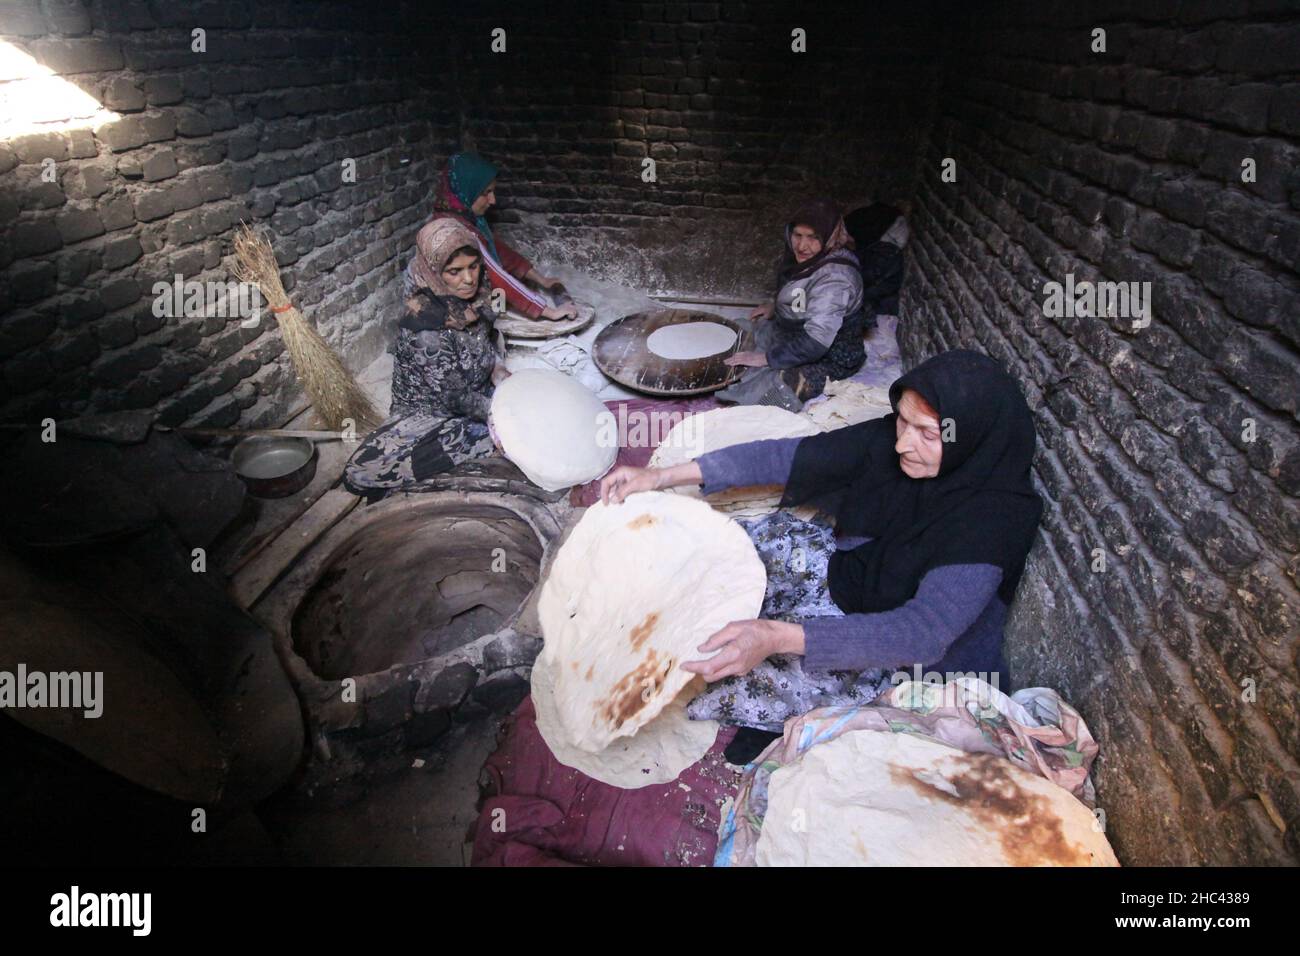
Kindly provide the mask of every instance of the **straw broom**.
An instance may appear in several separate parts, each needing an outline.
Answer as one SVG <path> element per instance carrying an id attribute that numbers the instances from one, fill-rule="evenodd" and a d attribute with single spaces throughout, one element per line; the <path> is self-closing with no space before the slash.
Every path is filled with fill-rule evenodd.
<path id="1" fill-rule="evenodd" d="M 256 284 L 276 317 L 297 378 L 302 382 L 313 406 L 328 428 L 343 429 L 345 419 L 352 419 L 358 434 L 363 434 L 381 421 L 371 403 L 337 355 L 297 309 L 292 306 L 281 282 L 278 266 L 270 243 L 242 222 L 234 237 L 234 249 L 237 261 L 234 273 L 237 280 Z"/>

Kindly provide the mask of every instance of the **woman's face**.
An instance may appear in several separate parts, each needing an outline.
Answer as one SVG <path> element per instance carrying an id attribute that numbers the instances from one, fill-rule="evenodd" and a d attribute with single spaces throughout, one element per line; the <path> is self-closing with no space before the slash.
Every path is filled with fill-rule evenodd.
<path id="1" fill-rule="evenodd" d="M 899 456 L 900 467 L 910 478 L 929 478 L 937 476 L 941 465 L 943 446 L 939 419 L 924 409 L 915 391 L 909 389 L 904 391 L 899 400 L 896 419 L 897 439 L 895 449 Z"/>
<path id="2" fill-rule="evenodd" d="M 478 195 L 471 207 L 471 211 L 477 216 L 482 216 L 496 203 L 494 191 L 495 189 L 495 179 Z"/>
<path id="3" fill-rule="evenodd" d="M 466 300 L 473 299 L 478 289 L 481 267 L 481 257 L 462 252 L 449 260 L 442 272 L 442 278 L 454 295 Z"/>
<path id="4" fill-rule="evenodd" d="M 796 225 L 791 232 L 791 245 L 796 261 L 802 263 L 817 255 L 822 249 L 822 243 L 813 229 L 804 225 Z"/>

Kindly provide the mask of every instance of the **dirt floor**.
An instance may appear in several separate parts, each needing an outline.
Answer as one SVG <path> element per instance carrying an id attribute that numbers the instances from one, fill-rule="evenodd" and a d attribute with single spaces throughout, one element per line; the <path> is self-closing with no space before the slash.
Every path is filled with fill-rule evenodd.
<path id="1" fill-rule="evenodd" d="M 259 808 L 258 817 L 278 848 L 281 863 L 292 865 L 412 865 L 468 866 L 471 847 L 463 841 L 476 812 L 478 771 L 494 748 L 499 715 L 487 715 L 453 728 L 433 747 L 372 761 L 363 775 L 322 786 L 309 793 L 292 786 Z"/>

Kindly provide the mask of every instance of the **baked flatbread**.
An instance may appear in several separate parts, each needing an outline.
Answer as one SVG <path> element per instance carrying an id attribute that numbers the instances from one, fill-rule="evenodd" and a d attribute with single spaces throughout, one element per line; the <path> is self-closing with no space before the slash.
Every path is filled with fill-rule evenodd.
<path id="1" fill-rule="evenodd" d="M 1118 866 L 1118 861 L 1088 808 L 1065 789 L 992 754 L 971 753 L 911 734 L 859 729 L 810 748 L 798 761 L 771 773 L 767 808 L 756 848 L 758 866 Z"/>
<path id="2" fill-rule="evenodd" d="M 616 739 L 634 734 L 664 710 L 696 675 L 680 668 L 680 662 L 708 658 L 697 647 L 731 621 L 757 618 L 766 588 L 766 572 L 748 536 L 737 524 L 698 501 L 657 491 L 630 495 L 623 503 L 609 506 L 599 502 L 587 510 L 557 554 L 539 596 L 538 613 L 545 644 L 538 660 L 555 674 L 555 700 L 564 739 L 580 750 L 598 754 Z"/>
<path id="3" fill-rule="evenodd" d="M 570 743 L 560 716 L 555 694 L 556 676 L 549 660 L 542 656 L 534 663 L 531 678 L 531 693 L 536 715 L 536 725 L 551 752 L 559 762 L 604 783 L 624 789 L 633 789 L 670 782 L 703 757 L 716 738 L 720 725 L 715 721 L 696 721 L 688 719 L 685 708 L 694 695 L 691 684 L 634 735 L 618 738 L 596 754 L 581 750 Z"/>
<path id="4" fill-rule="evenodd" d="M 649 460 L 650 467 L 668 467 L 692 460 L 710 451 L 758 440 L 803 437 L 818 434 L 820 430 L 815 423 L 786 410 L 768 406 L 737 406 L 706 411 L 689 417 L 672 427 Z M 707 497 L 710 505 L 735 517 L 754 517 L 776 511 L 783 492 L 779 485 L 728 489 Z M 695 498 L 701 498 L 699 486 L 689 485 L 671 489 L 675 493 Z"/>

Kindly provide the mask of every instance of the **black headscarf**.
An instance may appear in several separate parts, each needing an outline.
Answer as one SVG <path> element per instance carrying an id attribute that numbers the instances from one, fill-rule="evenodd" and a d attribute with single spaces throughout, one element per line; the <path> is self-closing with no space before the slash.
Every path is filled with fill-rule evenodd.
<path id="1" fill-rule="evenodd" d="M 778 272 L 778 286 L 783 286 L 792 280 L 804 278 L 823 266 L 837 261 L 855 265 L 857 261 L 843 254 L 843 249 L 853 249 L 853 240 L 845 228 L 838 205 L 828 199 L 814 199 L 803 204 L 786 225 L 786 247 Z M 802 263 L 796 260 L 791 243 L 791 234 L 794 227 L 800 225 L 811 227 L 822 244 L 821 252 Z"/>
<path id="2" fill-rule="evenodd" d="M 782 503 L 789 506 L 834 493 L 837 533 L 874 539 L 850 551 L 839 551 L 830 559 L 828 575 L 831 598 L 847 613 L 878 612 L 896 608 L 914 596 L 924 574 L 937 566 L 986 563 L 1003 569 L 998 595 L 1009 604 L 1014 595 L 1043 507 L 1029 477 L 1035 442 L 1032 415 L 1015 381 L 991 358 L 965 349 L 936 355 L 898 379 L 889 390 L 894 414 L 801 440 Z M 895 447 L 898 400 L 907 388 L 916 391 L 935 409 L 942 425 L 951 418 L 954 439 L 944 444 L 938 476 L 915 480 L 901 471 Z"/>

